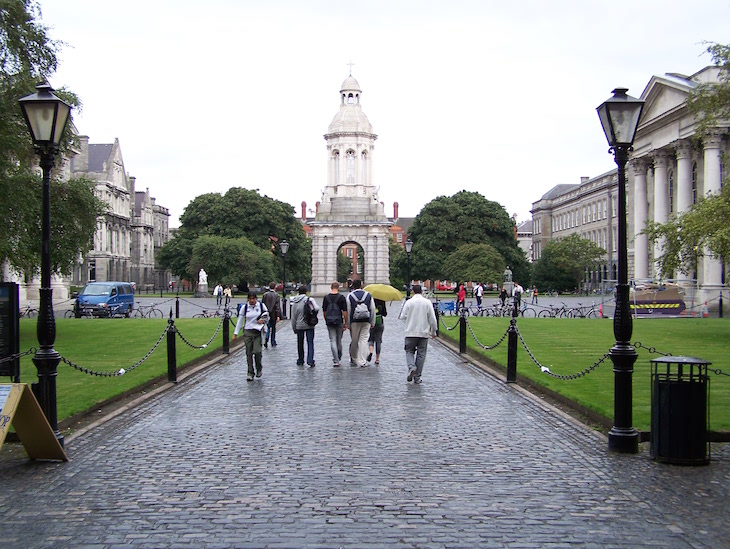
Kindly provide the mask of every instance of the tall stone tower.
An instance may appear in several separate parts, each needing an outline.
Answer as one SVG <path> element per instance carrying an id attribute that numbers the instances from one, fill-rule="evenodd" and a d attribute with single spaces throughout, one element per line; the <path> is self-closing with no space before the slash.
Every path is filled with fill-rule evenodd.
<path id="1" fill-rule="evenodd" d="M 337 279 L 337 252 L 344 243 L 358 243 L 364 250 L 364 273 L 360 274 L 364 283 L 389 283 L 389 256 L 388 239 L 390 223 L 378 198 L 377 189 L 373 184 L 373 157 L 374 143 L 377 138 L 367 117 L 362 111 L 360 101 L 362 93 L 359 83 L 350 75 L 342 84 L 340 92 L 340 107 L 324 137 L 326 141 L 328 169 L 326 186 L 314 221 L 310 223 L 312 230 L 312 293 L 319 296 L 328 293 L 331 282 Z"/>

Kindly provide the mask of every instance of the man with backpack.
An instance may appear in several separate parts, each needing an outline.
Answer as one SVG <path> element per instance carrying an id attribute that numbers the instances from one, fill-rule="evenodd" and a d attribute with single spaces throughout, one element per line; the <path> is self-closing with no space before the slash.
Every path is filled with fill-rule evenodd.
<path id="1" fill-rule="evenodd" d="M 281 299 L 279 295 L 275 290 L 276 284 L 275 282 L 270 282 L 269 289 L 262 297 L 262 301 L 270 313 L 270 316 L 268 326 L 268 331 L 265 335 L 264 342 L 264 346 L 266 349 L 270 338 L 272 348 L 277 346 L 276 337 L 276 329 L 277 321 L 282 318 Z"/>
<path id="2" fill-rule="evenodd" d="M 300 285 L 298 291 L 298 295 L 291 299 L 291 325 L 293 330 L 297 335 L 297 346 L 298 354 L 297 365 L 304 365 L 304 341 L 306 337 L 307 351 L 306 362 L 311 368 L 315 367 L 314 350 L 314 334 L 315 326 L 318 322 L 317 314 L 320 310 L 315 301 L 311 297 L 307 296 L 307 285 Z"/>
<path id="3" fill-rule="evenodd" d="M 331 285 L 331 292 L 324 297 L 322 307 L 328 331 L 329 338 L 333 359 L 333 367 L 339 367 L 342 356 L 342 337 L 343 331 L 347 329 L 347 321 L 348 317 L 347 304 L 345 297 L 339 294 L 339 283 L 335 281 Z"/>
<path id="4" fill-rule="evenodd" d="M 353 290 L 349 295 L 347 299 L 347 313 L 350 324 L 351 339 L 350 352 L 350 365 L 364 367 L 366 364 L 366 358 L 368 351 L 368 339 L 370 330 L 375 324 L 376 311 L 374 301 L 370 293 L 361 288 L 361 280 L 355 279 L 352 285 Z"/>

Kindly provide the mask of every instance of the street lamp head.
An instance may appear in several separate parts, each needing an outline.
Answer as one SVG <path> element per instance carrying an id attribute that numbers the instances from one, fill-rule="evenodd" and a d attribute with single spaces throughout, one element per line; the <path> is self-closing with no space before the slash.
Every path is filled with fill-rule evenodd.
<path id="1" fill-rule="evenodd" d="M 407 239 L 405 243 L 405 250 L 407 254 L 410 254 L 412 250 L 413 246 L 413 242 L 409 239 Z"/>
<path id="2" fill-rule="evenodd" d="M 71 106 L 53 94 L 53 90 L 47 82 L 36 86 L 37 92 L 19 99 L 20 105 L 35 146 L 41 148 L 58 148 L 69 118 Z"/>
<path id="3" fill-rule="evenodd" d="M 287 253 L 290 246 L 290 245 L 284 238 L 280 243 L 280 248 L 282 255 L 282 256 L 286 256 Z"/>
<path id="4" fill-rule="evenodd" d="M 644 104 L 643 100 L 628 96 L 626 88 L 615 88 L 613 92 L 613 96 L 600 105 L 597 109 L 604 133 L 611 148 L 622 147 L 628 148 L 632 146 Z"/>

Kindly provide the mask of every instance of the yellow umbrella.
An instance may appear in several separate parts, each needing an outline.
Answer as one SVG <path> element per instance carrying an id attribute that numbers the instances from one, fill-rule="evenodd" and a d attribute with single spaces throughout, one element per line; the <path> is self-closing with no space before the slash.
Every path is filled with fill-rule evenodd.
<path id="1" fill-rule="evenodd" d="M 403 296 L 399 290 L 392 286 L 385 284 L 374 283 L 366 286 L 363 289 L 369 292 L 374 298 L 386 301 L 398 301 L 402 300 Z"/>

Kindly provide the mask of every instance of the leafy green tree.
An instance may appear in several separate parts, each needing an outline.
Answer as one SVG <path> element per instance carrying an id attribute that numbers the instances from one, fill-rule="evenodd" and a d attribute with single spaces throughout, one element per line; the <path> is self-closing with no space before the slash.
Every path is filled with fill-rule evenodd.
<path id="1" fill-rule="evenodd" d="M 220 282 L 225 285 L 234 285 L 243 288 L 253 285 L 265 285 L 275 278 L 273 259 L 273 255 L 268 251 L 256 246 L 252 241 L 245 237 L 235 238 L 228 238 L 217 236 L 202 235 L 193 242 L 190 262 L 187 268 L 188 272 L 194 273 L 199 272 L 201 268 L 205 269 L 211 281 Z"/>
<path id="2" fill-rule="evenodd" d="M 389 236 L 389 261 L 390 259 L 389 272 L 390 283 L 394 288 L 403 289 L 408 280 L 408 264 L 407 255 L 404 248 L 394 240 L 392 236 Z"/>
<path id="3" fill-rule="evenodd" d="M 411 228 L 410 236 L 414 244 L 412 254 L 413 277 L 424 279 L 443 279 L 448 256 L 464 244 L 489 244 L 502 256 L 514 273 L 515 279 L 527 284 L 529 280 L 529 265 L 523 251 L 519 248 L 515 235 L 513 221 L 502 206 L 475 192 L 461 191 L 450 197 L 440 196 L 428 203 L 417 216 Z M 465 279 L 463 274 L 455 278 L 459 280 Z"/>
<path id="4" fill-rule="evenodd" d="M 188 270 L 192 257 L 192 252 L 194 243 L 194 239 L 188 238 L 180 238 L 178 234 L 167 242 L 158 251 L 155 256 L 158 267 L 169 271 L 180 279 L 195 280 L 197 271 Z"/>
<path id="5" fill-rule="evenodd" d="M 340 251 L 337 255 L 337 282 L 345 282 L 350 275 L 352 268 L 352 263 L 350 259 L 345 254 Z"/>
<path id="6" fill-rule="evenodd" d="M 653 244 L 658 242 L 661 252 L 657 260 L 662 277 L 670 277 L 677 271 L 690 274 L 697 269 L 698 261 L 708 249 L 712 257 L 724 260 L 730 257 L 730 190 L 726 182 L 720 193 L 700 198 L 689 210 L 672 217 L 664 224 L 648 222 L 643 232 Z M 726 121 L 730 119 L 730 45 L 710 43 L 706 51 L 711 54 L 714 64 L 720 68 L 718 82 L 700 83 L 688 96 L 688 108 L 696 117 L 698 124 L 698 132 L 701 137 L 716 127 L 719 121 Z"/>
<path id="7" fill-rule="evenodd" d="M 492 282 L 497 283 L 502 280 L 502 275 L 507 265 L 505 260 L 495 248 L 488 244 L 464 244 L 448 256 L 444 270 L 444 276 L 450 280 Z"/>
<path id="8" fill-rule="evenodd" d="M 34 92 L 36 84 L 49 78 L 57 68 L 57 53 L 60 43 L 50 40 L 46 28 L 39 23 L 40 7 L 38 2 L 30 0 L 0 0 L 0 198 L 0 216 L 7 222 L 0 224 L 0 263 L 7 262 L 15 269 L 23 273 L 27 280 L 40 270 L 40 262 L 42 183 L 36 169 L 38 158 L 34 153 L 30 135 L 17 100 Z M 51 172 L 51 260 L 53 273 L 69 274 L 79 256 L 90 249 L 96 227 L 96 217 L 105 213 L 105 206 L 93 193 L 93 182 L 82 178 L 65 182 L 60 180 L 58 170 Z M 72 92 L 61 89 L 54 93 L 76 108 L 81 104 Z M 62 153 L 69 153 L 71 134 L 69 123 L 61 145 Z"/>
<path id="9" fill-rule="evenodd" d="M 594 243 L 575 234 L 571 235 L 561 240 L 553 240 L 545 246 L 540 258 L 533 267 L 533 283 L 540 288 L 562 291 L 570 291 L 579 288 L 586 271 L 596 270 L 605 251 Z"/>

